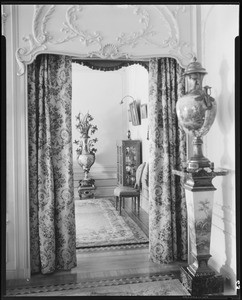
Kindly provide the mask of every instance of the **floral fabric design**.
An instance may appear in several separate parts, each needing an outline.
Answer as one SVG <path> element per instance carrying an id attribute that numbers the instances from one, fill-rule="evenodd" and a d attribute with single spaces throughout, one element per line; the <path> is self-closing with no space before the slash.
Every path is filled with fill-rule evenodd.
<path id="1" fill-rule="evenodd" d="M 183 70 L 173 58 L 156 58 L 150 60 L 149 71 L 149 101 L 148 105 L 149 117 L 150 146 L 149 163 L 149 237 L 150 257 L 151 261 L 158 263 L 168 263 L 180 259 L 184 260 L 187 259 L 187 223 L 185 194 L 181 178 L 172 174 L 172 169 L 182 169 L 182 161 L 186 161 L 186 146 L 185 133 L 179 127 L 176 112 L 176 104 L 178 97 L 184 94 L 185 84 L 182 76 Z"/>
<path id="2" fill-rule="evenodd" d="M 71 111 L 72 107 L 71 102 L 71 80 L 72 76 L 71 65 L 71 58 L 63 56 L 48 54 L 43 54 L 38 56 L 32 64 L 28 65 L 28 120 L 29 142 L 29 188 L 30 210 L 30 237 L 31 271 L 33 273 L 40 272 L 44 274 L 51 273 L 58 269 L 65 270 L 69 270 L 76 266 L 76 245 L 74 199 L 73 169 L 72 162 L 72 132 Z"/>

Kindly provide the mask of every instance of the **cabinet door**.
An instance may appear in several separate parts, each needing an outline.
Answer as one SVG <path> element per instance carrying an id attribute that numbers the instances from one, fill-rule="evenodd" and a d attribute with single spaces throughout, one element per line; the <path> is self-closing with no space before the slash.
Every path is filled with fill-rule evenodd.
<path id="1" fill-rule="evenodd" d="M 124 141 L 123 144 L 123 172 L 123 185 L 128 186 L 134 186 L 136 179 L 136 171 L 141 162 L 141 145 L 140 141 Z"/>

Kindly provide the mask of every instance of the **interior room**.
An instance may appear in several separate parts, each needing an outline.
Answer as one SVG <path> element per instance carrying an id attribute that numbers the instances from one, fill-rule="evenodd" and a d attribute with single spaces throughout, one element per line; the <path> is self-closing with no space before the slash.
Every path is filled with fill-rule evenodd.
<path id="1" fill-rule="evenodd" d="M 237 231 L 238 225 L 237 204 L 239 192 L 238 181 L 239 172 L 237 139 L 238 95 L 239 4 L 199 5 L 30 5 L 2 4 L 2 35 L 5 39 L 6 49 L 6 206 L 3 212 L 6 220 L 3 230 L 5 259 L 3 275 L 6 279 L 2 284 L 2 295 L 8 297 L 43 296 L 220 296 L 237 295 L 240 272 L 238 266 L 240 237 Z"/>

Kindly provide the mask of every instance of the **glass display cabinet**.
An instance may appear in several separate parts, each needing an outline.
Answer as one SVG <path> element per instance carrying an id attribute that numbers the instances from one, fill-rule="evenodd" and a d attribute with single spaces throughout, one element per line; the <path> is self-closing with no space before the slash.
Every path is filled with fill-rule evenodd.
<path id="1" fill-rule="evenodd" d="M 138 167 L 142 162 L 141 151 L 141 141 L 137 140 L 122 140 L 117 143 L 117 180 L 119 185 L 128 186 L 129 186 L 133 187 L 135 183 L 136 179 L 136 171 Z"/>

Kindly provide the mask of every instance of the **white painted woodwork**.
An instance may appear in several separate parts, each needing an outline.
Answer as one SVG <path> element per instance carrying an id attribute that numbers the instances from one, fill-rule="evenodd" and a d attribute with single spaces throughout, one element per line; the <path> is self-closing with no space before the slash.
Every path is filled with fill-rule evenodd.
<path id="1" fill-rule="evenodd" d="M 204 155 L 210 159 L 217 167 L 227 168 L 229 172 L 228 176 L 217 177 L 212 181 L 217 190 L 215 193 L 212 224 L 211 241 L 210 251 L 212 256 L 209 262 L 213 267 L 231 282 L 231 286 L 235 289 L 235 283 L 237 279 L 236 268 L 237 270 L 236 245 L 236 210 L 235 179 L 236 174 L 235 153 L 235 101 L 240 101 L 240 99 L 235 100 L 235 81 L 234 68 L 235 64 L 234 57 L 235 37 L 239 35 L 239 12 L 238 5 L 201 5 L 201 58 L 202 64 L 208 73 L 204 78 L 204 85 L 208 85 L 212 87 L 212 96 L 217 100 L 217 114 L 213 125 L 204 140 Z"/>
<path id="2" fill-rule="evenodd" d="M 19 48 L 16 49 L 16 56 L 19 66 L 19 74 L 24 74 L 26 63 L 33 61 L 37 54 L 43 52 L 58 53 L 74 55 L 79 57 L 90 58 L 116 59 L 123 58 L 143 58 L 166 55 L 177 58 L 182 65 L 186 65 L 191 59 L 196 51 L 196 47 L 194 39 L 193 24 L 196 13 L 195 6 L 183 5 L 72 5 L 19 5 L 18 10 L 20 22 L 19 23 L 19 34 L 24 40 L 19 41 Z"/>

